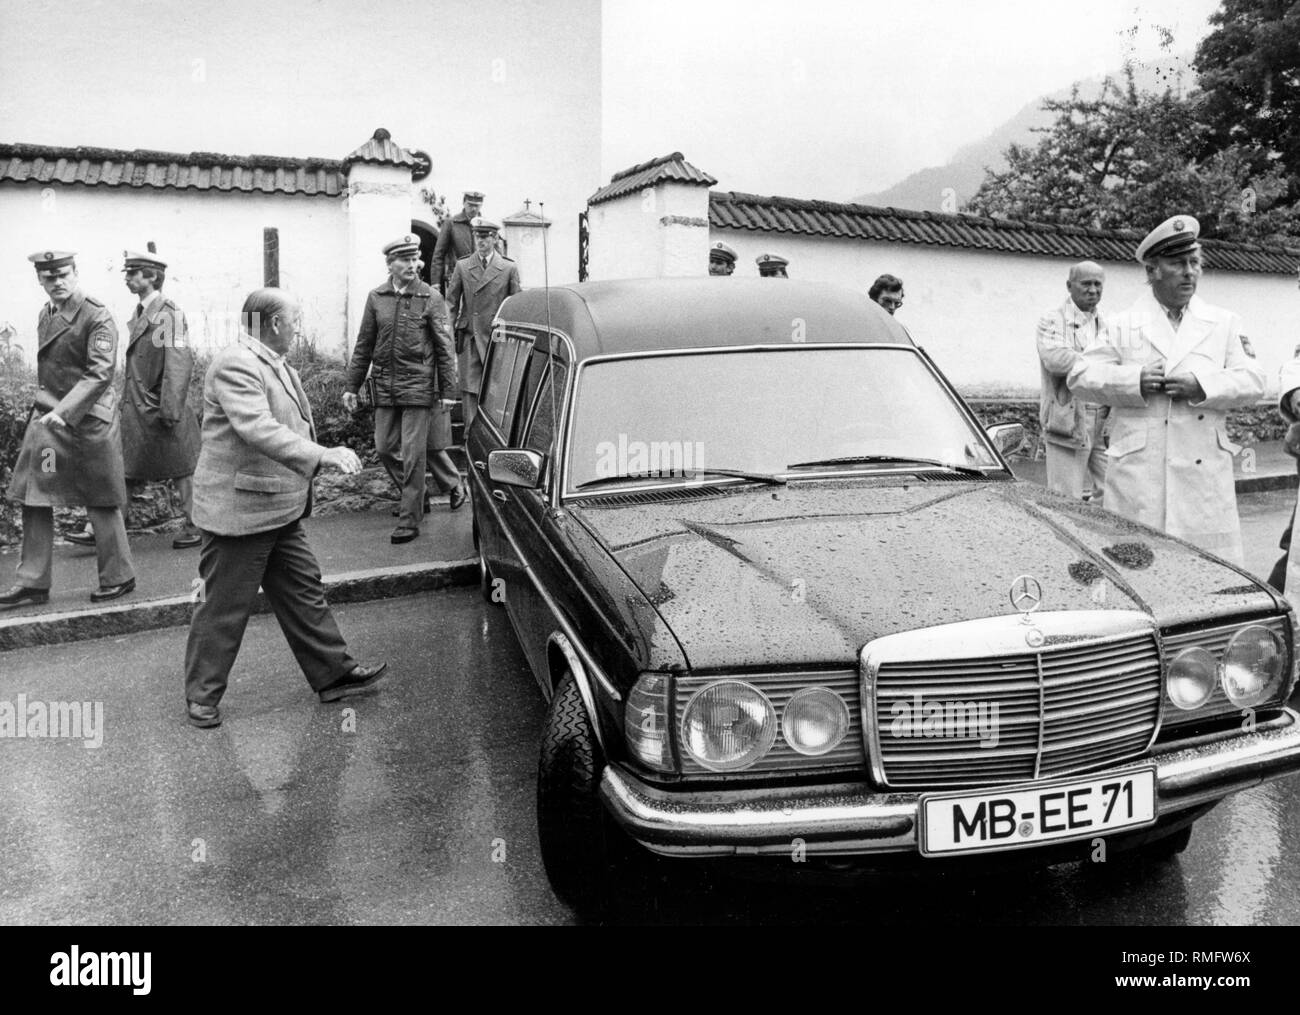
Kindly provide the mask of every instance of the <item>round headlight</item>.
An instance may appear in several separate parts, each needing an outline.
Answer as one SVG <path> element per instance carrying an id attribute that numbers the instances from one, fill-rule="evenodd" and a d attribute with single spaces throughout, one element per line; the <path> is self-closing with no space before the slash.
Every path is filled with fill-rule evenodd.
<path id="1" fill-rule="evenodd" d="M 1229 641 L 1223 657 L 1222 682 L 1225 693 L 1235 707 L 1244 708 L 1258 704 L 1277 694 L 1284 679 L 1285 652 L 1280 640 L 1272 631 L 1260 626 L 1250 626 L 1235 633 Z"/>
<path id="2" fill-rule="evenodd" d="M 1166 681 L 1166 689 L 1169 697 L 1178 708 L 1185 710 L 1197 709 L 1208 700 L 1218 680 L 1218 665 L 1213 655 L 1206 649 L 1197 647 L 1185 649 L 1177 654 L 1170 665 Z"/>
<path id="3" fill-rule="evenodd" d="M 775 711 L 768 698 L 752 685 L 736 680 L 725 680 L 708 685 L 693 696 L 684 709 L 681 725 L 683 744 L 691 757 L 704 767 L 717 771 L 733 771 L 748 767 L 765 755 L 775 740 L 777 729 Z"/>
<path id="4" fill-rule="evenodd" d="M 809 687 L 794 694 L 783 709 L 781 728 L 786 741 L 796 752 L 811 756 L 826 754 L 839 745 L 847 733 L 850 719 L 847 705 L 837 693 L 825 687 Z"/>

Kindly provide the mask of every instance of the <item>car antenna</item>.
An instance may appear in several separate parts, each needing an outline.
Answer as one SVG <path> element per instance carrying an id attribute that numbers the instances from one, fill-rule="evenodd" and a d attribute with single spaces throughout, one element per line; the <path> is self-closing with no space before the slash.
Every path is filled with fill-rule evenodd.
<path id="1" fill-rule="evenodd" d="M 554 447 L 558 437 L 557 404 L 560 396 L 557 390 L 557 371 L 554 352 L 554 336 L 551 326 L 551 310 L 549 286 L 549 265 L 546 226 L 542 225 L 542 238 L 544 274 L 544 287 L 546 306 L 546 320 L 548 352 L 548 370 L 551 386 L 551 415 L 552 419 L 551 442 Z M 539 201 L 539 213 L 545 223 L 544 203 Z M 547 456 L 552 462 L 555 456 L 551 454 Z"/>

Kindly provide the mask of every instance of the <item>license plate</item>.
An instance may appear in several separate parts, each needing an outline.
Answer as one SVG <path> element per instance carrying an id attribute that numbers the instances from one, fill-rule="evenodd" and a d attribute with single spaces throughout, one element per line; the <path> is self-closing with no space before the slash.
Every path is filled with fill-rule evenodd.
<path id="1" fill-rule="evenodd" d="M 1155 768 L 1145 768 L 1088 780 L 1061 780 L 1025 788 L 1011 787 L 1001 791 L 978 794 L 925 794 L 920 799 L 922 818 L 920 852 L 927 856 L 1008 850 L 1079 838 L 1152 824 L 1155 820 Z"/>

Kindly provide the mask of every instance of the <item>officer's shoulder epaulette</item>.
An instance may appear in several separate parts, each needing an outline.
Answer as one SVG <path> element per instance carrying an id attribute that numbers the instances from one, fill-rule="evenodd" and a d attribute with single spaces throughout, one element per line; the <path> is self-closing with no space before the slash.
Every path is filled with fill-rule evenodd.
<path id="1" fill-rule="evenodd" d="M 84 295 L 83 298 L 85 303 L 93 307 L 104 309 L 105 305 L 100 301 L 94 297 L 89 295 Z"/>
<path id="2" fill-rule="evenodd" d="M 457 263 L 468 260 L 477 255 L 473 251 L 458 258 L 457 259 Z"/>

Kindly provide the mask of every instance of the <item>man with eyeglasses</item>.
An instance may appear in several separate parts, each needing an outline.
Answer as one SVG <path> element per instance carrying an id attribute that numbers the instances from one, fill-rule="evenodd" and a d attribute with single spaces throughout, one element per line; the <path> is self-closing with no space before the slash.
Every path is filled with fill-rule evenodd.
<path id="1" fill-rule="evenodd" d="M 868 292 L 869 298 L 884 308 L 892 316 L 903 304 L 904 300 L 903 283 L 900 279 L 890 274 L 882 274 L 875 281 Z"/>

